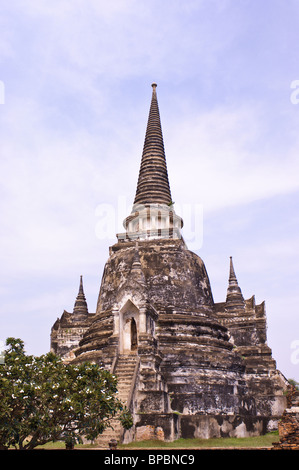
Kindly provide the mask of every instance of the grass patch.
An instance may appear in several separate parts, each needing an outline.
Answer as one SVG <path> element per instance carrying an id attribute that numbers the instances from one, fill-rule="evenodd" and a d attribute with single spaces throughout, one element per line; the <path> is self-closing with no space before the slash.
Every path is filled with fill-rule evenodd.
<path id="1" fill-rule="evenodd" d="M 63 441 L 58 441 L 52 442 L 52 441 L 40 446 L 35 447 L 37 448 L 35 449 L 54 449 L 52 450 L 59 449 L 65 449 L 65 442 Z"/>
<path id="2" fill-rule="evenodd" d="M 156 440 L 133 442 L 129 444 L 119 444 L 117 449 L 186 449 L 209 448 L 255 448 L 272 447 L 273 443 L 279 441 L 279 436 L 278 431 L 274 431 L 261 436 L 257 436 L 241 438 L 223 438 L 201 439 L 179 439 L 172 442 L 167 442 Z M 37 448 L 52 449 L 64 449 L 66 444 L 62 441 L 58 441 L 56 442 L 50 442 L 42 446 L 38 446 Z M 78 444 L 74 446 L 77 449 L 83 448 L 88 449 L 92 449 L 97 448 L 96 444 Z"/>
<path id="3" fill-rule="evenodd" d="M 249 448 L 272 447 L 272 443 L 279 441 L 279 436 L 277 431 L 269 433 L 262 436 L 258 436 L 239 438 L 223 438 L 201 439 L 179 439 L 172 442 L 166 442 L 154 440 L 135 442 L 128 444 L 123 444 L 118 446 L 119 449 L 124 449 L 137 448 L 144 449 L 157 448 L 161 449 L 166 448 L 172 449 L 179 448 L 185 449 L 206 448 L 211 448 L 215 447 L 222 448 L 236 448 L 245 447 Z"/>

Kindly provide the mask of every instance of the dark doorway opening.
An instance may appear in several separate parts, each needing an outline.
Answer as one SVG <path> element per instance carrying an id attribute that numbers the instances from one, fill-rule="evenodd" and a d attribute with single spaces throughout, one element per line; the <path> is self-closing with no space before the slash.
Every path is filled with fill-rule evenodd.
<path id="1" fill-rule="evenodd" d="M 134 318 L 132 316 L 131 321 L 131 350 L 137 350 L 137 328 L 136 323 Z"/>

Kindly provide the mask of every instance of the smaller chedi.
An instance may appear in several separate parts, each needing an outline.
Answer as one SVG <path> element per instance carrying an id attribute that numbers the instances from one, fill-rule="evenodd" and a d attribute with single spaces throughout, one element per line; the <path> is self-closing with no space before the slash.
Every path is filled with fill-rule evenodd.
<path id="1" fill-rule="evenodd" d="M 223 303 L 214 302 L 208 274 L 203 260 L 188 249 L 182 235 L 183 219 L 175 212 L 170 190 L 156 88 L 154 83 L 136 193 L 131 213 L 124 221 L 124 232 L 117 235 L 116 243 L 110 247 L 108 259 L 104 269 L 95 313 L 88 313 L 81 277 L 79 291 L 72 313 L 66 312 L 54 323 L 51 332 L 51 349 L 66 361 L 78 362 L 91 361 L 100 364 L 118 377 L 120 396 L 131 411 L 134 419 L 134 425 L 128 432 L 116 427 L 112 437 L 125 442 L 144 439 L 208 438 L 226 436 L 242 437 L 262 434 L 275 428 L 287 405 L 284 393 L 288 383 L 277 367 L 268 343 L 265 304 L 256 305 L 254 296 L 245 300 L 236 277 L 232 257 L 229 262 L 227 297 Z M 107 434 L 98 441 L 103 442 Z"/>
<path id="2" fill-rule="evenodd" d="M 83 335 L 87 330 L 91 324 L 95 316 L 95 313 L 89 313 L 87 304 L 83 288 L 83 279 L 81 274 L 80 278 L 79 291 L 74 305 L 73 312 L 64 311 L 60 319 L 57 320 L 52 327 L 51 332 L 51 350 L 61 357 L 66 362 L 71 362 L 75 357 L 74 352 L 78 345 Z"/>

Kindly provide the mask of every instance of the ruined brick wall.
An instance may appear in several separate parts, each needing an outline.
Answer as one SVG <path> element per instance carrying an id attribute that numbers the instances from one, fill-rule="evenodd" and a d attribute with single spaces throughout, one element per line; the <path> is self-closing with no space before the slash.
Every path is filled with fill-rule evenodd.
<path id="1" fill-rule="evenodd" d="M 286 449 L 299 450 L 299 391 L 294 386 L 290 386 L 287 395 L 287 407 L 282 416 L 278 424 L 278 428 L 280 439 L 279 443 L 274 443 L 274 449 Z"/>
<path id="2" fill-rule="evenodd" d="M 61 357 L 66 363 L 74 359 L 75 355 L 74 351 L 78 346 L 80 341 L 90 326 L 95 315 L 94 314 L 90 314 L 80 321 L 76 321 L 72 313 L 64 311 L 60 319 L 58 318 L 51 329 L 50 342 L 50 347 L 51 351 Z"/>

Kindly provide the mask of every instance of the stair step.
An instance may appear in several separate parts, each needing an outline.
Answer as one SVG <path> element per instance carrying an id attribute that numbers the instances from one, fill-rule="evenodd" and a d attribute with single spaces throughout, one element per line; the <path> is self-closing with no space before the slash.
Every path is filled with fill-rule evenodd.
<path id="1" fill-rule="evenodd" d="M 117 377 L 118 378 L 132 377 L 132 376 L 134 372 L 134 370 L 127 371 L 127 370 L 125 371 L 121 371 L 117 372 L 116 370 L 115 374 Z"/>
<path id="2" fill-rule="evenodd" d="M 136 363 L 137 362 L 129 362 L 129 363 L 126 361 L 118 361 L 118 365 L 130 367 L 134 367 Z"/>

